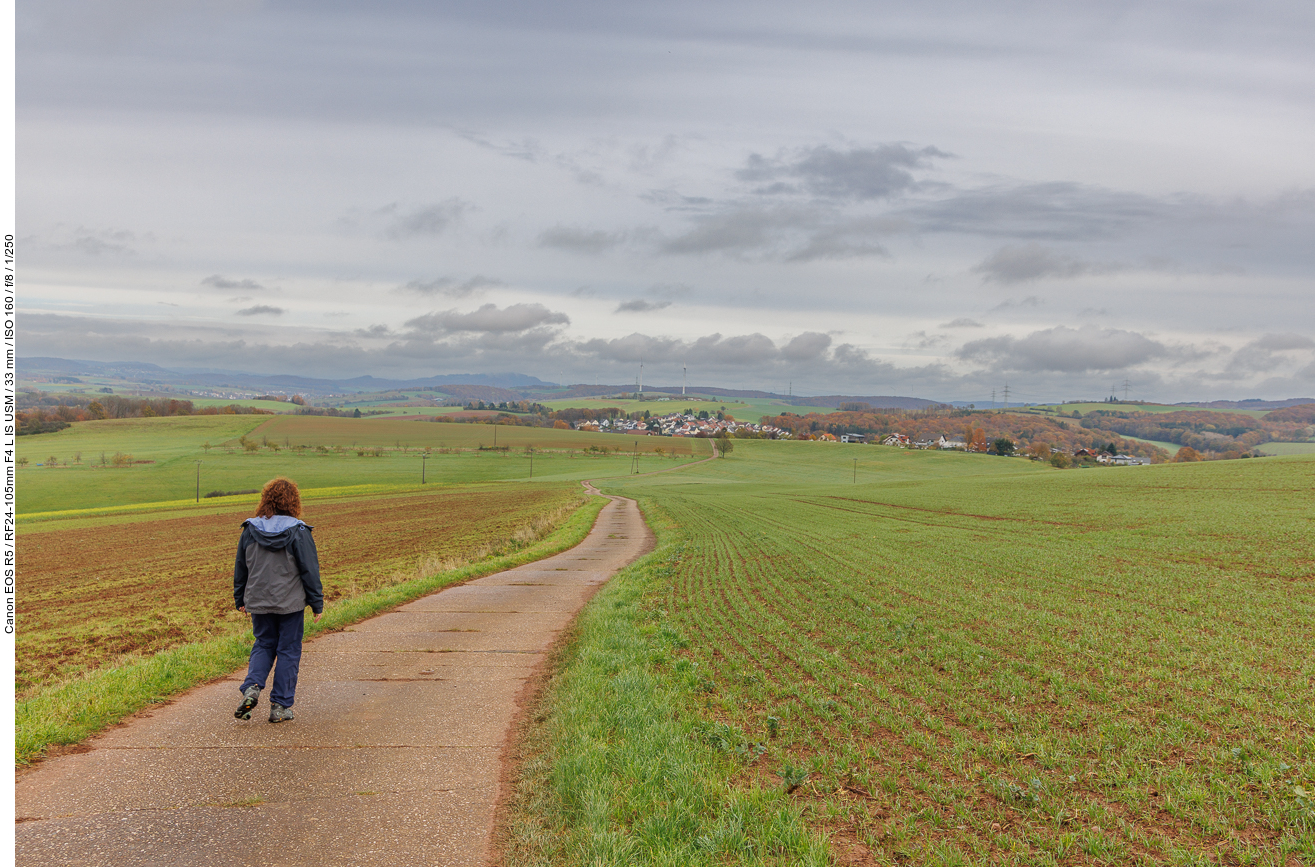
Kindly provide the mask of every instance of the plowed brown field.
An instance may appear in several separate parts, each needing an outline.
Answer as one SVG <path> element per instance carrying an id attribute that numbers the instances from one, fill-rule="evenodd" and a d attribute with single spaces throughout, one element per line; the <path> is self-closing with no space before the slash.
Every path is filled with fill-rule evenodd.
<path id="1" fill-rule="evenodd" d="M 126 654 L 152 653 L 228 629 L 244 616 L 233 610 L 232 571 L 241 522 L 251 515 L 250 507 L 228 513 L 117 523 L 107 521 L 68 530 L 56 522 L 34 525 L 18 535 L 18 553 L 23 599 L 16 653 L 16 689 L 18 694 L 115 661 Z M 309 503 L 303 518 L 314 528 L 327 602 L 416 576 L 418 569 L 437 569 L 442 562 L 477 558 L 513 542 L 544 516 L 577 502 L 580 489 L 574 485 L 549 484 Z"/>

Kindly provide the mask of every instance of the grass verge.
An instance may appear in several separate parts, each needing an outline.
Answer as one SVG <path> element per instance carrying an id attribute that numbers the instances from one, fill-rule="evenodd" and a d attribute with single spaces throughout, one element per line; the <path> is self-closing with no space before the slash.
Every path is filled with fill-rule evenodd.
<path id="1" fill-rule="evenodd" d="M 252 641 L 249 623 L 227 634 L 180 646 L 39 691 L 16 705 L 16 765 L 23 766 L 44 755 L 51 746 L 76 744 L 152 704 L 161 702 L 180 692 L 233 671 L 246 663 Z M 318 623 L 307 622 L 306 638 L 333 631 L 449 586 L 559 553 L 577 545 L 588 533 L 606 500 L 593 496 L 546 536 L 519 549 L 368 592 L 333 603 Z"/>
<path id="2" fill-rule="evenodd" d="M 735 727 L 700 719 L 691 712 L 703 700 L 706 679 L 684 653 L 686 641 L 672 628 L 665 611 L 653 606 L 683 555 L 684 536 L 649 503 L 645 512 L 658 537 L 657 549 L 610 579 L 581 614 L 572 640 L 559 651 L 546 687 L 529 713 L 531 723 L 521 742 L 521 761 L 501 843 L 502 863 L 525 865 L 687 865 L 766 864 L 829 865 L 827 843 L 807 830 L 784 788 L 734 786 L 735 777 L 770 750 Z"/>

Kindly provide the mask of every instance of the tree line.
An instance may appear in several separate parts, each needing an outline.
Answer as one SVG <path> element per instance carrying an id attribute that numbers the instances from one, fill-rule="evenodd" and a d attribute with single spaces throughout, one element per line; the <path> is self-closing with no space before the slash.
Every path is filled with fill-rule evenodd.
<path id="1" fill-rule="evenodd" d="M 17 399 L 16 435 L 28 435 L 58 431 L 68 427 L 74 422 L 110 419 L 143 418 L 185 415 L 253 414 L 274 414 L 267 410 L 230 404 L 225 406 L 196 408 L 192 401 L 166 398 L 136 398 L 118 395 L 91 396 L 81 395 L 67 395 L 53 396 L 40 392 L 24 392 Z"/>

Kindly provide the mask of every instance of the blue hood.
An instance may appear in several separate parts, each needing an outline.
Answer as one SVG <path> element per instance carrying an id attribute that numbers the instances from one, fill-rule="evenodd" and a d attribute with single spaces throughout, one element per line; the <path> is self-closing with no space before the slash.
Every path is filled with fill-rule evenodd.
<path id="1" fill-rule="evenodd" d="M 269 518 L 257 517 L 247 519 L 244 523 L 251 531 L 257 543 L 262 547 L 274 550 L 284 549 L 290 544 L 294 535 L 299 527 L 304 527 L 309 531 L 314 529 L 299 519 L 283 515 L 276 515 Z"/>
<path id="2" fill-rule="evenodd" d="M 260 517 L 249 518 L 245 523 L 262 532 L 271 535 L 277 535 L 298 524 L 305 524 L 300 519 L 284 515 L 276 515 L 268 518 Z"/>

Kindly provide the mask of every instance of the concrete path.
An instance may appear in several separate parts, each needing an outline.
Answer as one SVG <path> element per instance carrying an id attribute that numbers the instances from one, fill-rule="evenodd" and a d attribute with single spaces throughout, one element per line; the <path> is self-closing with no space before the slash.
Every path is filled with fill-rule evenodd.
<path id="1" fill-rule="evenodd" d="M 91 751 L 49 759 L 17 779 L 17 862 L 26 865 L 316 865 L 486 865 L 502 769 L 500 760 L 522 689 L 553 643 L 600 584 L 652 547 L 652 536 L 633 501 L 612 497 L 585 541 L 570 551 L 431 595 L 349 628 L 305 644 L 293 722 L 270 726 L 266 695 L 249 723 L 233 719 L 245 670 L 193 691 L 88 742 Z"/>

